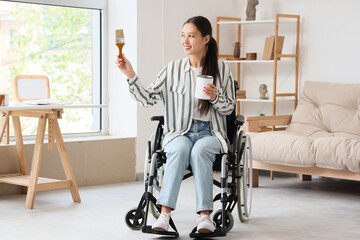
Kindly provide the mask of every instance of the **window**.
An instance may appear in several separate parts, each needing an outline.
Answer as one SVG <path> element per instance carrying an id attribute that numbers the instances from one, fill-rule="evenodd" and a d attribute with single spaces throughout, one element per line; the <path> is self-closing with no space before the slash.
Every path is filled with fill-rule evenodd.
<path id="1" fill-rule="evenodd" d="M 28 3 L 23 3 L 0 0 L 0 92 L 7 93 L 13 96 L 13 79 L 16 74 L 34 75 L 47 75 L 50 81 L 51 98 L 59 102 L 101 105 L 101 10 L 75 7 L 57 6 Z M 101 131 L 101 108 L 71 108 L 64 109 L 63 120 L 59 121 L 62 133 L 84 133 Z M 21 121 L 24 136 L 36 134 L 37 119 L 25 119 Z"/>

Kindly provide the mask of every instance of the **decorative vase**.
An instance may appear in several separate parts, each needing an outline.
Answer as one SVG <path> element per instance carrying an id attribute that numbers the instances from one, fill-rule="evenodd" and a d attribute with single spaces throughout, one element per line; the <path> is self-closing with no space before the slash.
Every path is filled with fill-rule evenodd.
<path id="1" fill-rule="evenodd" d="M 240 42 L 236 42 L 232 45 L 234 46 L 234 50 L 233 54 L 234 58 L 239 58 L 240 56 L 240 46 L 241 48 Z"/>

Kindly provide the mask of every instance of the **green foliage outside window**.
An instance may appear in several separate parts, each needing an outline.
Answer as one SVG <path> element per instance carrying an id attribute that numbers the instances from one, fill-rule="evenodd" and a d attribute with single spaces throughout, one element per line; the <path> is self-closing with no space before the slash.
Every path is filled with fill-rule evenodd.
<path id="1" fill-rule="evenodd" d="M 0 2 L 2 5 L 7 4 L 8 14 L 12 21 L 9 23 L 0 20 L 0 26 L 3 24 L 10 24 L 10 31 L 0 34 L 9 34 L 9 43 L 2 55 L 0 65 L 0 71 L 1 81 L 6 81 L 6 83 L 0 83 L 0 92 L 6 92 L 12 95 L 13 91 L 12 81 L 15 75 L 19 74 L 32 75 L 47 75 L 50 81 L 51 98 L 56 101 L 68 103 L 79 103 L 92 104 L 92 98 L 92 10 L 76 8 L 50 6 L 31 4 L 4 2 Z M 91 109 L 73 109 L 66 110 L 63 116 L 65 121 L 61 127 L 64 132 L 72 132 L 68 128 L 85 131 L 91 131 L 93 122 Z M 32 119 L 21 121 L 24 135 L 36 133 L 37 122 Z"/>

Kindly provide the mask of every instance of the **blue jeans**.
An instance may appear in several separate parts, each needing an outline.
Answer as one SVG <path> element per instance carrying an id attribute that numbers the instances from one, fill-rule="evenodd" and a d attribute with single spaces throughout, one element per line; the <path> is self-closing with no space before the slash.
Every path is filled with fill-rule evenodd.
<path id="1" fill-rule="evenodd" d="M 219 154 L 221 150 L 220 145 L 216 137 L 213 136 L 211 132 L 209 122 L 205 122 L 197 120 L 193 120 L 190 130 L 184 135 L 176 137 L 165 146 L 165 151 L 167 159 L 163 182 L 157 204 L 166 206 L 175 209 L 178 195 L 185 170 L 191 165 L 195 183 L 196 193 L 196 211 L 198 212 L 206 210 L 213 211 L 213 172 L 212 167 L 215 160 L 216 154 Z"/>

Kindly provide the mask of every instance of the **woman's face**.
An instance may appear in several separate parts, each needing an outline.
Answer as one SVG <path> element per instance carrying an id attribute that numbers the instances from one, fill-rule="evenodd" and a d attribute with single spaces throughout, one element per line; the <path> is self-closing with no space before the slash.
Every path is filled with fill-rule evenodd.
<path id="1" fill-rule="evenodd" d="M 203 56 L 205 53 L 206 45 L 209 41 L 211 36 L 207 35 L 204 37 L 202 37 L 201 33 L 194 24 L 190 23 L 186 23 L 183 27 L 181 38 L 181 43 L 184 49 L 185 54 L 188 55 L 194 55 Z"/>

